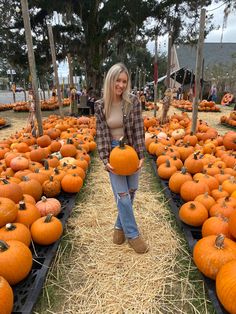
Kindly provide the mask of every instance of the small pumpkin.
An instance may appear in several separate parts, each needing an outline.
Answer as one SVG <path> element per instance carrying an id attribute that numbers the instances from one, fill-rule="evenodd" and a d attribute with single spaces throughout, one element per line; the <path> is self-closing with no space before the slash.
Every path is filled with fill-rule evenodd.
<path id="1" fill-rule="evenodd" d="M 207 192 L 209 193 L 210 191 L 208 186 L 205 182 L 201 182 L 197 180 L 191 180 L 193 181 L 188 181 L 183 183 L 181 186 L 180 190 L 180 194 L 183 200 L 186 201 L 191 201 L 195 199 L 198 195 L 203 194 Z"/>
<path id="2" fill-rule="evenodd" d="M 236 260 L 232 260 L 232 261 L 225 263 L 220 269 L 216 277 L 216 293 L 221 303 L 228 312 L 234 314 L 236 313 L 236 291 L 235 287 L 236 277 Z"/>
<path id="3" fill-rule="evenodd" d="M 13 309 L 13 305 L 14 299 L 13 291 L 6 279 L 1 276 L 0 277 L 0 305 L 1 313 L 4 314 L 11 314 Z"/>
<path id="4" fill-rule="evenodd" d="M 18 222 L 23 224 L 27 226 L 28 227 L 30 227 L 32 223 L 36 220 L 41 217 L 40 213 L 37 207 L 33 204 L 29 203 L 25 203 L 24 201 L 20 201 L 18 205 L 17 204 L 18 210 L 18 211 L 15 222 Z"/>
<path id="5" fill-rule="evenodd" d="M 198 241 L 194 247 L 193 252 L 193 259 L 195 263 L 198 268 L 205 276 L 214 280 L 216 279 L 216 276 L 221 267 L 228 262 L 236 259 L 236 243 L 230 239 L 225 238 L 225 236 L 221 234 L 217 235 L 218 236 L 212 235 L 203 238 Z"/>
<path id="6" fill-rule="evenodd" d="M 64 191 L 68 193 L 75 193 L 79 192 L 83 185 L 83 181 L 81 177 L 77 174 L 66 174 L 61 181 L 61 186 L 63 190 Z"/>
<path id="7" fill-rule="evenodd" d="M 46 198 L 44 195 L 41 200 L 36 203 L 36 207 L 37 207 L 41 215 L 41 216 L 45 216 L 49 214 L 54 214 L 52 215 L 57 216 L 61 211 L 61 204 L 57 199 L 53 198 Z"/>
<path id="8" fill-rule="evenodd" d="M 204 205 L 202 203 L 195 201 L 190 201 L 186 203 L 185 203 L 180 207 L 179 214 L 180 220 L 189 225 L 197 227 L 202 225 L 204 222 L 208 217 L 208 212 Z"/>
<path id="9" fill-rule="evenodd" d="M 0 227 L 4 226 L 7 223 L 15 221 L 17 214 L 18 211 L 17 206 L 12 200 L 8 198 L 0 197 Z"/>
<path id="10" fill-rule="evenodd" d="M 61 221 L 57 218 L 52 215 L 53 214 L 49 214 L 45 217 L 42 217 L 37 220 L 32 224 L 31 228 L 31 232 L 32 238 L 34 242 L 40 245 L 49 245 L 57 241 L 61 236 L 63 232 L 63 227 Z"/>
<path id="11" fill-rule="evenodd" d="M 192 176 L 188 173 L 186 168 L 182 166 L 181 171 L 178 171 L 172 174 L 169 180 L 169 187 L 172 192 L 176 193 L 180 193 L 180 189 L 183 183 L 187 181 L 192 181 Z"/>
<path id="12" fill-rule="evenodd" d="M 229 229 L 228 219 L 225 217 L 218 216 L 214 216 L 212 217 L 211 217 L 206 220 L 205 221 L 202 226 L 202 237 L 205 237 L 211 235 L 216 235 L 221 234 L 225 235 L 225 237 L 232 239 Z"/>
<path id="13" fill-rule="evenodd" d="M 54 176 L 50 176 L 49 180 L 47 180 L 43 183 L 42 187 L 43 191 L 43 194 L 47 197 L 54 197 L 60 194 L 61 190 L 61 182 L 56 179 L 54 179 Z"/>
<path id="14" fill-rule="evenodd" d="M 8 223 L 3 227 L 0 230 L 0 239 L 5 240 L 3 241 L 13 240 L 17 240 L 21 242 L 22 242 L 28 246 L 30 245 L 31 241 L 31 234 L 28 228 L 23 224 L 14 222 L 15 223 Z"/>
<path id="15" fill-rule="evenodd" d="M 22 199 L 23 195 L 23 191 L 19 184 L 12 182 L 10 182 L 6 179 L 0 179 L 0 197 L 3 197 L 8 198 L 12 200 L 16 203 L 17 203 Z"/>
<path id="16" fill-rule="evenodd" d="M 6 241 L 0 240 L 0 276 L 2 276 L 8 281 L 10 285 L 14 285 L 18 283 L 22 280 L 26 278 L 30 271 L 32 267 L 32 254 L 29 248 L 22 242 L 15 240 L 10 240 Z"/>

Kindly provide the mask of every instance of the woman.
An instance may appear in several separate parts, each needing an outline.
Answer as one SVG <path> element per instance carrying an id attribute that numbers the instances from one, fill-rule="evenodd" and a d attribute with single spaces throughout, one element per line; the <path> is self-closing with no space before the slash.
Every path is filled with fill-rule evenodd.
<path id="1" fill-rule="evenodd" d="M 121 63 L 117 63 L 111 67 L 107 74 L 104 84 L 103 93 L 103 98 L 95 103 L 95 111 L 97 127 L 97 143 L 99 155 L 105 166 L 105 168 L 109 173 L 110 181 L 117 205 L 118 209 L 118 214 L 114 229 L 113 240 L 114 243 L 120 245 L 127 239 L 130 246 L 138 253 L 144 253 L 148 251 L 148 247 L 140 235 L 138 230 L 133 211 L 133 202 L 136 191 L 138 187 L 138 181 L 140 169 L 143 166 L 145 146 L 144 135 L 144 130 L 141 105 L 138 99 L 135 95 L 130 94 L 130 80 L 127 68 Z M 121 176 L 114 173 L 112 167 L 109 162 L 109 156 L 112 149 L 119 144 L 119 139 L 124 136 L 127 140 L 126 143 L 135 149 L 140 159 L 137 172 L 129 176 Z"/>

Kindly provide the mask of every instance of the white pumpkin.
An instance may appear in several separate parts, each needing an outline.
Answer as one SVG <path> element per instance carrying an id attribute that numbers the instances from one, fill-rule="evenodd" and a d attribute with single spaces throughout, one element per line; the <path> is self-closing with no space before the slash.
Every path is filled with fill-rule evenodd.
<path id="1" fill-rule="evenodd" d="M 171 135 L 175 140 L 182 139 L 185 135 L 185 133 L 184 129 L 177 129 L 175 130 L 171 133 Z"/>
<path id="2" fill-rule="evenodd" d="M 167 134 L 164 132 L 159 132 L 157 136 L 159 140 L 160 139 L 166 139 L 167 138 Z"/>

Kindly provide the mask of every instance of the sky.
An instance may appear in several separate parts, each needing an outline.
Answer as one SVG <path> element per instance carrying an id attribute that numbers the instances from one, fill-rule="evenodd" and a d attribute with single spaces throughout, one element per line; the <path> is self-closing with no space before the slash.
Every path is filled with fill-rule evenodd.
<path id="1" fill-rule="evenodd" d="M 215 42 L 219 43 L 221 40 L 224 11 L 225 5 L 219 4 L 213 4 L 206 8 L 206 14 L 214 14 L 212 22 L 215 26 L 218 26 L 218 29 L 211 31 L 206 38 L 204 42 Z M 236 29 L 236 11 L 230 13 L 228 17 L 226 28 L 224 29 L 223 34 L 222 42 L 236 42 L 236 37 L 235 33 Z M 167 42 L 168 34 L 166 36 L 159 38 L 158 46 L 158 50 L 163 51 L 167 51 Z M 59 67 L 59 77 L 68 77 L 68 68 L 67 64 L 63 62 Z M 147 47 L 154 55 L 154 42 L 149 41 Z"/>

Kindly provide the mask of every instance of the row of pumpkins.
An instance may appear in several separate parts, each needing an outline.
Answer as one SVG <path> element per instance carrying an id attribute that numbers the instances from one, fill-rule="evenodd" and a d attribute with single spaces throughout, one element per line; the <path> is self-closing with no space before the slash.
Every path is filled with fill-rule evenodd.
<path id="1" fill-rule="evenodd" d="M 232 127 L 236 127 L 236 111 L 234 111 L 230 113 L 229 116 L 224 116 L 226 115 L 221 116 L 220 121 L 223 125 L 224 124 L 228 125 Z"/>
<path id="2" fill-rule="evenodd" d="M 162 179 L 167 180 L 171 191 L 181 196 L 185 203 L 179 208 L 179 217 L 182 222 L 188 225 L 202 228 L 202 238 L 194 245 L 193 256 L 195 264 L 204 275 L 216 281 L 216 290 L 218 298 L 228 312 L 232 314 L 236 314 L 236 227 L 236 136 L 236 132 L 230 131 L 223 136 L 218 135 L 217 131 L 202 121 L 198 121 L 196 134 L 191 134 L 191 119 L 184 113 L 180 115 L 174 114 L 167 125 L 160 127 L 158 120 L 153 118 L 145 118 L 144 123 L 146 131 L 146 148 L 150 154 L 156 156 L 157 173 Z"/>
<path id="3" fill-rule="evenodd" d="M 94 140 L 95 132 L 95 119 L 84 117 L 77 118 L 71 117 L 61 118 L 52 114 L 47 120 L 43 121 L 44 134 L 37 138 L 33 137 L 28 128 L 23 129 L 7 139 L 0 141 L 0 309 L 7 314 L 12 312 L 14 298 L 11 286 L 15 285 L 28 275 L 32 267 L 32 254 L 29 248 L 32 241 L 40 245 L 50 245 L 61 237 L 63 230 L 62 222 L 57 218 L 62 209 L 60 202 L 55 198 L 63 191 L 69 193 L 77 193 L 81 189 L 90 161 L 89 153 L 97 148 Z"/>
<path id="4" fill-rule="evenodd" d="M 55 110 L 59 108 L 59 105 L 56 97 L 51 97 L 50 99 L 46 100 L 41 100 L 40 102 L 40 106 L 42 111 L 51 110 Z M 21 101 L 23 102 L 15 102 L 17 103 L 13 104 L 12 109 L 16 112 L 22 112 L 29 111 L 30 109 L 30 104 L 27 102 Z M 62 103 L 64 107 L 65 106 L 69 106 L 70 104 L 70 102 L 69 98 L 64 98 Z M 11 107 L 8 108 L 11 109 Z"/>
<path id="5" fill-rule="evenodd" d="M 199 102 L 198 109 L 198 111 L 203 112 L 218 112 L 220 111 L 220 107 L 218 105 L 217 107 L 214 101 L 201 100 L 203 101 Z M 192 106 L 192 102 L 188 100 L 173 100 L 172 102 L 172 106 L 178 109 L 184 110 L 185 111 L 189 111 L 191 112 L 193 108 Z"/>

